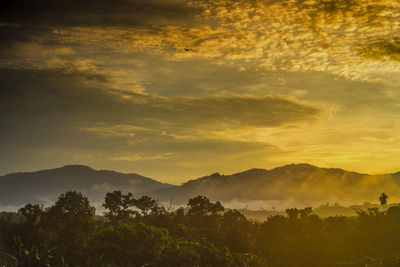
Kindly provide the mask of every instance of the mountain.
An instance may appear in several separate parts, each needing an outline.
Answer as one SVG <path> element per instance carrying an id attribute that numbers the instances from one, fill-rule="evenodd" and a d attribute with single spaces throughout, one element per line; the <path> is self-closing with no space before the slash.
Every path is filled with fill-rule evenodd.
<path id="1" fill-rule="evenodd" d="M 200 178 L 188 181 L 179 186 L 167 184 L 135 174 L 126 174 L 104 170 L 95 170 L 87 166 L 75 165 L 70 165 L 55 169 L 32 172 L 11 174 L 0 177 L 0 207 L 19 206 L 29 202 L 46 204 L 55 201 L 59 194 L 71 189 L 79 191 L 89 197 L 90 201 L 98 207 L 102 204 L 106 193 L 117 189 L 134 193 L 136 197 L 143 195 L 148 195 L 157 199 L 161 202 L 170 202 L 177 205 L 185 205 L 189 199 L 198 195 L 205 195 L 214 201 L 219 200 L 227 207 L 257 209 L 263 208 L 268 209 L 274 208 L 281 209 L 296 206 L 300 207 L 310 205 L 315 207 L 327 203 L 339 203 L 343 205 L 361 204 L 366 201 L 376 204 L 381 193 L 385 192 L 389 197 L 389 202 L 400 202 L 400 173 L 373 175 L 358 173 L 335 168 L 321 168 L 307 164 L 292 164 L 268 170 L 264 169 L 253 169 L 230 175 L 223 175 L 216 173 Z"/>
<path id="2" fill-rule="evenodd" d="M 400 199 L 400 176 L 396 174 L 370 175 L 353 172 L 335 168 L 321 168 L 307 164 L 291 164 L 270 170 L 260 169 L 253 169 L 231 175 L 222 175 L 217 173 L 194 180 L 189 181 L 177 187 L 160 189 L 146 194 L 156 198 L 161 201 L 183 204 L 190 198 L 199 195 L 204 195 L 215 201 L 220 200 L 226 205 L 249 205 L 255 208 L 285 207 L 310 205 L 314 206 L 324 204 L 328 202 L 333 203 L 339 202 L 343 204 L 349 204 L 361 203 L 365 201 L 377 201 L 382 191 L 389 195 L 390 200 Z"/>
<path id="3" fill-rule="evenodd" d="M 0 206 L 19 206 L 28 203 L 39 203 L 44 204 L 55 201 L 59 194 L 69 190 L 77 190 L 88 196 L 91 202 L 96 203 L 103 203 L 106 192 L 118 189 L 127 192 L 137 193 L 173 187 L 173 185 L 162 183 L 146 177 L 136 174 L 126 174 L 105 170 L 95 170 L 87 166 L 77 165 L 68 165 L 60 168 L 33 172 L 15 173 L 6 175 L 0 177 Z"/>

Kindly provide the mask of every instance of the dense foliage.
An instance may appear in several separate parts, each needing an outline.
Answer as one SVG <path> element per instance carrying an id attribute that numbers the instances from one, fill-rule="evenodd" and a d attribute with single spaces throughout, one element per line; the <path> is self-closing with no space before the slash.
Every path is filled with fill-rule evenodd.
<path id="1" fill-rule="evenodd" d="M 265 222 L 252 222 L 237 210 L 227 210 L 218 202 L 214 203 L 204 196 L 200 196 L 190 199 L 186 208 L 168 210 L 146 195 L 137 199 L 130 193 L 125 194 L 120 191 L 107 193 L 104 204 L 105 211 L 104 216 L 95 216 L 95 210 L 84 195 L 74 191 L 69 191 L 61 195 L 54 204 L 48 208 L 38 205 L 26 204 L 17 214 L 2 212 L 0 218 L 0 266 L 31 266 L 35 267 L 48 266 L 127 266 L 172 266 L 176 267 L 215 266 L 261 267 L 266 266 L 400 266 L 400 206 L 392 206 L 387 209 L 371 208 L 367 210 L 357 210 L 358 217 L 335 217 L 321 218 L 314 214 L 311 208 L 299 209 L 286 209 L 286 216 L 278 215 L 269 217 Z"/>

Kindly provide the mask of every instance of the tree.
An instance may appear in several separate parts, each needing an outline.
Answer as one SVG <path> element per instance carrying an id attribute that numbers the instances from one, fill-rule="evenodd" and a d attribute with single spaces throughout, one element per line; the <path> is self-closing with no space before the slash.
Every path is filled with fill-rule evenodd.
<path id="1" fill-rule="evenodd" d="M 187 205 L 189 206 L 188 215 L 196 215 L 200 216 L 211 215 L 209 214 L 214 215 L 220 212 L 224 211 L 224 208 L 219 201 L 215 203 L 210 202 L 210 201 L 207 197 L 198 195 L 197 197 L 190 199 Z"/>
<path id="2" fill-rule="evenodd" d="M 299 210 L 300 218 L 304 219 L 305 218 L 309 216 L 310 216 L 310 215 L 313 211 L 312 212 L 312 207 L 304 207 L 306 208 L 302 209 Z"/>
<path id="3" fill-rule="evenodd" d="M 306 218 L 306 217 L 310 216 L 310 215 L 313 211 L 312 212 L 312 207 L 305 207 L 304 209 L 290 208 L 285 210 L 285 213 L 288 215 L 289 219 L 294 220 L 300 217 L 302 219 Z"/>
<path id="4" fill-rule="evenodd" d="M 46 250 L 40 249 L 37 245 L 33 245 L 27 248 L 20 237 L 14 237 L 14 241 L 16 246 L 14 253 L 12 255 L 8 253 L 4 253 L 0 257 L 0 266 L 4 267 L 8 266 L 23 267 L 45 267 L 52 266 L 53 255 L 55 249 Z"/>
<path id="5" fill-rule="evenodd" d="M 268 267 L 269 265 L 267 263 L 266 259 L 263 258 L 252 254 L 246 253 L 235 253 L 234 256 L 234 261 L 232 265 L 230 266 L 245 267 Z"/>
<path id="6" fill-rule="evenodd" d="M 218 212 L 224 211 L 224 208 L 218 200 L 216 203 L 209 202 L 211 201 L 207 197 L 198 195 L 197 197 L 190 199 L 187 205 L 189 206 L 187 216 L 192 225 L 199 227 L 204 227 L 208 228 L 217 229 L 218 227 Z"/>
<path id="7" fill-rule="evenodd" d="M 158 215 L 156 214 L 164 213 L 165 209 L 164 211 L 162 207 L 159 207 L 156 200 L 148 196 L 142 196 L 142 197 L 136 200 L 134 205 L 141 211 L 141 215 L 144 216 L 151 214 Z"/>
<path id="8" fill-rule="evenodd" d="M 105 216 L 110 220 L 113 225 L 115 225 L 120 222 L 126 222 L 130 219 L 136 217 L 139 213 L 136 211 L 131 209 L 134 204 L 135 206 L 136 200 L 133 198 L 132 193 L 123 194 L 121 191 L 117 190 L 111 193 L 107 193 L 105 197 L 105 202 L 102 206 L 109 211 L 104 212 Z"/>
<path id="9" fill-rule="evenodd" d="M 115 264 L 118 266 L 143 266 L 147 265 L 156 259 L 161 255 L 162 250 L 166 247 L 168 239 L 168 233 L 166 230 L 146 225 L 142 223 L 128 225 L 124 224 L 113 227 L 109 227 L 94 235 L 90 243 L 89 253 L 93 255 L 102 255 L 104 264 L 114 266 Z"/>
<path id="10" fill-rule="evenodd" d="M 37 204 L 33 205 L 29 203 L 30 204 L 27 204 L 23 207 L 18 210 L 18 213 L 23 216 L 26 220 L 27 223 L 31 225 L 37 225 L 40 221 L 42 214 L 43 216 L 44 211 L 43 209 L 43 205 L 39 205 Z"/>
<path id="11" fill-rule="evenodd" d="M 285 213 L 288 215 L 289 219 L 293 220 L 297 219 L 300 213 L 298 209 L 296 208 L 289 208 L 285 210 Z"/>
<path id="12" fill-rule="evenodd" d="M 382 193 L 379 199 L 380 201 L 381 206 L 382 204 L 383 209 L 385 209 L 385 206 L 387 203 L 388 196 L 384 193 Z"/>
<path id="13" fill-rule="evenodd" d="M 244 252 L 249 251 L 249 246 L 251 242 L 249 236 L 249 231 L 251 224 L 243 214 L 236 210 L 229 210 L 222 215 L 221 227 L 224 237 L 224 242 L 231 251 L 236 252 Z"/>
<path id="14" fill-rule="evenodd" d="M 391 219 L 392 219 L 396 221 L 396 222 L 400 220 L 400 206 L 393 206 L 389 208 L 388 209 L 386 213 L 386 214 L 390 220 Z"/>
<path id="15" fill-rule="evenodd" d="M 220 267 L 241 266 L 239 265 L 232 265 L 234 259 L 232 253 L 225 247 L 218 247 L 211 243 L 207 242 L 201 242 L 182 240 L 172 240 L 163 252 L 160 258 L 154 262 L 154 264 L 149 266 L 160 267 L 176 267 L 199 266 Z"/>
<path id="16" fill-rule="evenodd" d="M 26 204 L 26 205 L 18 210 L 18 214 L 22 216 L 25 219 L 18 229 L 17 234 L 22 237 L 23 244 L 29 247 L 34 245 L 38 245 L 42 243 L 46 234 L 42 226 L 42 220 L 45 215 L 45 212 L 42 205 L 35 204 L 35 205 L 30 204 Z"/>
<path id="17" fill-rule="evenodd" d="M 80 254 L 86 246 L 89 239 L 95 229 L 94 214 L 95 216 L 95 208 L 90 205 L 88 198 L 84 196 L 80 193 L 75 191 L 67 191 L 67 193 L 61 194 L 55 204 L 48 209 L 45 217 L 48 230 L 52 231 L 54 238 L 53 240 L 54 246 L 58 247 L 58 252 L 63 256 L 69 259 L 73 262 L 78 261 Z"/>

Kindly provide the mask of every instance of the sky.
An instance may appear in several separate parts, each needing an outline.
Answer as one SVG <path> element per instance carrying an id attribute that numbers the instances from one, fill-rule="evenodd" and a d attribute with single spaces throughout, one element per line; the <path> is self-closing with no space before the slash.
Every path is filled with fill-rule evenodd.
<path id="1" fill-rule="evenodd" d="M 400 2 L 396 0 L 230 0 L 94 0 L 80 1 L 74 0 L 42 1 L 4 0 L 0 5 L 0 175 L 18 171 L 30 171 L 57 167 L 68 164 L 84 164 L 95 168 L 137 173 L 163 181 L 176 184 L 215 172 L 229 174 L 252 168 L 271 168 L 285 164 L 306 162 L 322 167 L 336 167 L 370 174 L 399 172 L 400 146 Z"/>

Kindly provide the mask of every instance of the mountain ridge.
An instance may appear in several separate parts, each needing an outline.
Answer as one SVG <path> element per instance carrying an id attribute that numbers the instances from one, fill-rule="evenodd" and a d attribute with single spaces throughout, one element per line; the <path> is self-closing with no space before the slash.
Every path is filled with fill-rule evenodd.
<path id="1" fill-rule="evenodd" d="M 122 173 L 111 170 L 96 170 L 88 166 L 76 164 L 66 165 L 61 167 L 30 172 L 18 172 L 0 176 L 0 205 L 20 205 L 30 202 L 36 202 L 43 203 L 43 200 L 54 200 L 59 194 L 68 190 L 76 190 L 88 195 L 89 199 L 94 202 L 102 203 L 106 192 L 117 190 L 133 192 L 135 196 L 148 195 L 155 198 L 161 202 L 170 202 L 176 204 L 186 204 L 189 198 L 199 195 L 204 195 L 213 200 L 219 200 L 225 203 L 235 201 L 239 202 L 258 201 L 266 204 L 290 201 L 294 203 L 319 203 L 349 201 L 369 201 L 375 198 L 377 193 L 386 192 L 391 196 L 400 195 L 400 180 L 398 176 L 400 172 L 389 174 L 375 175 L 353 172 L 338 168 L 322 168 L 306 163 L 290 164 L 269 169 L 255 168 L 228 175 L 215 173 L 187 181 L 178 186 L 166 183 L 134 173 Z"/>
<path id="2" fill-rule="evenodd" d="M 58 168 L 41 170 L 32 172 L 18 172 L 0 176 L 0 205 L 21 205 L 30 202 L 34 202 L 44 204 L 42 199 L 54 200 L 59 194 L 68 190 L 74 190 L 81 191 L 88 195 L 89 199 L 94 202 L 102 202 L 107 191 L 117 190 L 130 191 L 134 193 L 155 190 L 161 188 L 171 187 L 175 185 L 159 182 L 153 179 L 134 173 L 127 174 L 109 170 L 96 170 L 88 166 L 82 165 L 66 165 Z"/>
<path id="3" fill-rule="evenodd" d="M 196 179 L 190 180 L 177 187 L 171 188 L 160 189 L 154 192 L 147 192 L 147 194 L 160 200 L 179 203 L 184 203 L 188 199 L 199 194 L 205 195 L 209 197 L 213 200 L 220 200 L 224 202 L 240 201 L 244 202 L 251 201 L 261 201 L 268 202 L 287 201 L 291 199 L 295 202 L 304 204 L 309 203 L 321 203 L 343 201 L 349 201 L 362 202 L 371 200 L 383 191 L 388 192 L 391 194 L 400 193 L 400 185 L 398 179 L 394 179 L 394 174 L 371 175 L 363 173 L 359 173 L 338 168 L 322 168 L 306 163 L 290 164 L 270 169 L 271 170 L 255 168 L 229 175 L 223 175 L 216 173 Z M 392 187 L 393 183 L 396 183 L 396 188 Z"/>

